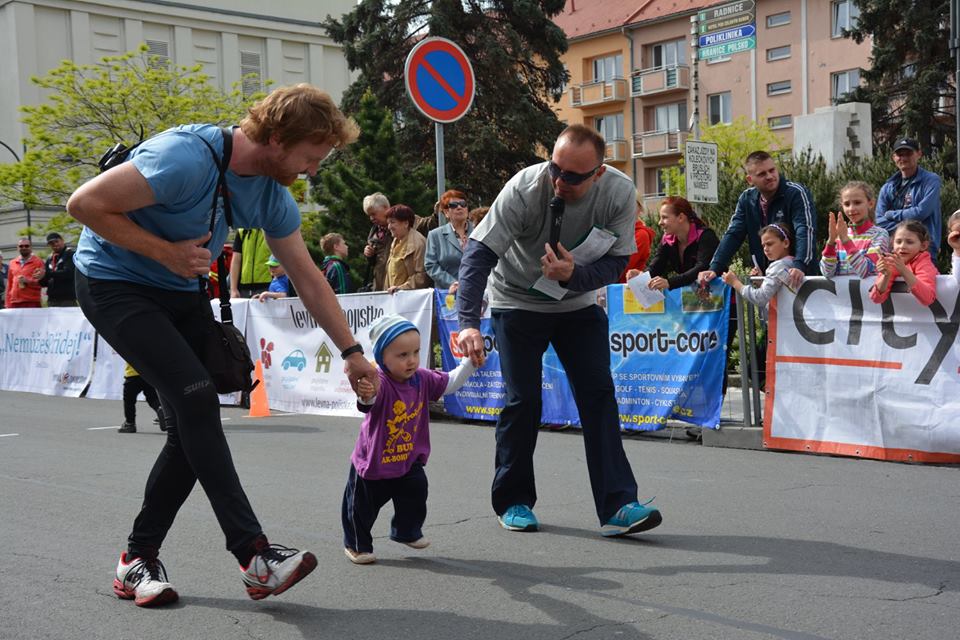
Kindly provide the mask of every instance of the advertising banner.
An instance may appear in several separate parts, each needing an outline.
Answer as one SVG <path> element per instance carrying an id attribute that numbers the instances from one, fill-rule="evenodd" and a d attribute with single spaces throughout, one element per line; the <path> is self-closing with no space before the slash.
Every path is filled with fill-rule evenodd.
<path id="1" fill-rule="evenodd" d="M 484 365 L 456 393 L 444 396 L 445 410 L 452 415 L 464 418 L 487 420 L 496 420 L 505 403 L 505 388 L 500 368 L 499 353 L 488 308 L 485 299 L 480 329 L 484 340 L 487 359 Z M 570 387 L 563 369 L 554 350 L 551 346 L 543 357 L 542 380 L 542 422 L 546 424 L 580 424 Z M 441 344 L 443 370 L 450 371 L 457 365 L 462 357 L 457 344 L 459 329 L 454 297 L 442 289 L 435 289 L 439 339 Z"/>
<path id="2" fill-rule="evenodd" d="M 610 325 L 611 364 L 620 412 L 621 426 L 626 429 L 651 430 L 662 428 L 668 420 L 677 420 L 708 428 L 719 427 L 723 397 L 722 389 L 729 321 L 730 289 L 716 279 L 709 288 L 701 290 L 695 286 L 663 292 L 666 299 L 650 307 L 641 307 L 625 285 L 608 286 L 607 308 Z"/>
<path id="3" fill-rule="evenodd" d="M 93 359 L 94 332 L 79 308 L 0 309 L 0 331 L 2 335 L 0 342 L 0 388 L 13 391 L 23 391 L 59 396 L 79 397 L 90 376 Z"/>
<path id="4" fill-rule="evenodd" d="M 340 350 L 317 324 L 297 297 L 248 303 L 245 335 L 253 357 L 261 360 L 270 408 L 289 412 L 343 416 L 359 416 L 356 406 L 356 397 L 343 370 Z M 430 367 L 430 349 L 432 290 L 399 291 L 393 295 L 382 293 L 340 295 L 338 299 L 352 331 L 369 359 L 373 360 L 373 350 L 368 335 L 370 325 L 383 315 L 395 313 L 404 317 L 417 326 L 421 336 L 421 366 Z"/>
<path id="5" fill-rule="evenodd" d="M 888 460 L 960 463 L 960 359 L 956 340 L 960 323 L 960 291 L 954 277 L 938 276 L 937 298 L 930 307 L 922 306 L 898 279 L 888 300 L 881 305 L 873 303 L 867 295 L 872 282 L 850 277 L 832 279 L 808 278 L 794 295 L 783 287 L 770 311 L 770 345 L 767 358 L 767 393 L 764 426 L 765 445 L 771 448 L 845 455 Z"/>
<path id="6" fill-rule="evenodd" d="M 643 308 L 623 285 L 610 285 L 605 291 L 610 330 L 611 368 L 619 406 L 621 428 L 633 430 L 655 430 L 663 427 L 667 420 L 681 420 L 692 424 L 714 428 L 719 426 L 723 369 L 725 364 L 729 308 L 729 289 L 718 282 L 701 294 L 696 288 L 666 292 L 666 299 L 653 307 Z M 487 349 L 487 363 L 457 393 L 444 397 L 447 412 L 460 417 L 494 420 L 501 410 L 505 399 L 496 341 L 490 323 L 489 314 L 485 312 L 481 321 L 481 329 Z M 551 347 L 543 357 L 543 401 L 542 422 L 548 424 L 580 424 L 572 392 L 556 353 Z M 458 327 L 453 297 L 437 289 L 438 320 L 445 370 L 451 369 L 460 358 L 456 342 Z"/>

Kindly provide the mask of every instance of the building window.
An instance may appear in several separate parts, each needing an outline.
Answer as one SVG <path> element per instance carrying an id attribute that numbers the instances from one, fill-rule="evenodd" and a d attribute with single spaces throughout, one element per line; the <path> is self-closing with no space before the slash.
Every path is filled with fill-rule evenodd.
<path id="1" fill-rule="evenodd" d="M 169 44 L 165 41 L 146 39 L 147 50 L 147 55 L 148 65 L 152 68 L 162 69 L 167 67 L 170 63 L 169 48 Z"/>
<path id="2" fill-rule="evenodd" d="M 790 58 L 791 54 L 791 46 L 789 45 L 771 48 L 766 50 L 767 62 Z"/>
<path id="3" fill-rule="evenodd" d="M 618 78 L 623 78 L 623 58 L 622 54 L 613 55 L 597 58 L 592 61 L 593 73 L 593 81 L 609 81 Z"/>
<path id="4" fill-rule="evenodd" d="M 708 121 L 710 125 L 721 124 L 730 124 L 732 121 L 731 92 L 725 92 L 723 93 L 713 94 L 708 96 Z"/>
<path id="5" fill-rule="evenodd" d="M 655 176 L 656 192 L 659 195 L 665 195 L 669 188 L 669 183 L 667 179 L 667 173 L 666 168 L 654 169 Z"/>
<path id="6" fill-rule="evenodd" d="M 782 26 L 789 25 L 791 21 L 791 15 L 790 11 L 773 14 L 766 17 L 766 24 L 767 28 L 772 28 Z"/>
<path id="7" fill-rule="evenodd" d="M 624 140 L 624 118 L 622 113 L 600 116 L 594 118 L 594 127 L 603 137 L 605 141 Z"/>
<path id="8" fill-rule="evenodd" d="M 686 129 L 687 112 L 687 105 L 685 101 L 683 102 L 659 105 L 654 108 L 654 131 L 659 132 L 677 131 Z"/>
<path id="9" fill-rule="evenodd" d="M 848 93 L 859 86 L 860 76 L 860 69 L 852 69 L 831 74 L 831 96 L 834 101 L 839 100 Z"/>
<path id="10" fill-rule="evenodd" d="M 768 125 L 770 129 L 782 129 L 792 127 L 792 115 L 783 115 L 768 118 Z"/>
<path id="11" fill-rule="evenodd" d="M 245 98 L 247 98 L 258 92 L 262 91 L 262 84 L 261 57 L 259 52 L 240 51 L 242 93 Z"/>
<path id="12" fill-rule="evenodd" d="M 790 93 L 792 89 L 791 80 L 786 80 L 784 81 L 780 81 L 767 84 L 767 92 L 768 96 L 782 95 L 783 94 Z"/>
<path id="13" fill-rule="evenodd" d="M 856 5 L 853 0 L 834 0 L 831 5 L 832 23 L 831 35 L 835 38 L 843 37 L 843 31 L 852 29 L 856 26 L 859 15 L 859 9 Z"/>
<path id="14" fill-rule="evenodd" d="M 650 60 L 653 68 L 661 68 L 675 66 L 679 64 L 684 64 L 685 60 L 684 45 L 685 41 L 682 39 L 656 44 L 650 47 Z"/>

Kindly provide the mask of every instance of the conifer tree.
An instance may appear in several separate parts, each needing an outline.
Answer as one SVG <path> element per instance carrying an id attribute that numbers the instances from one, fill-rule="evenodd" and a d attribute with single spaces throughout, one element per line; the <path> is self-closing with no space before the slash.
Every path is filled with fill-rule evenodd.
<path id="1" fill-rule="evenodd" d="M 954 95 L 953 60 L 949 53 L 949 0 L 854 0 L 860 14 L 853 28 L 844 34 L 860 44 L 870 37 L 872 43 L 871 68 L 862 71 L 863 85 L 845 96 L 843 102 L 857 101 L 871 103 L 875 142 L 884 144 L 906 135 L 918 139 L 926 155 L 955 137 L 952 111 L 947 114 L 943 105 L 953 102 L 940 99 Z"/>
<path id="2" fill-rule="evenodd" d="M 354 116 L 361 131 L 358 140 L 341 152 L 312 179 L 314 200 L 326 208 L 326 213 L 318 218 L 315 229 L 308 230 L 307 239 L 315 258 L 319 254 L 318 241 L 325 233 L 336 232 L 342 234 L 351 248 L 350 262 L 356 273 L 364 274 L 366 261 L 362 253 L 371 225 L 361 206 L 364 196 L 376 192 L 384 193 L 392 204 L 407 204 L 418 214 L 424 216 L 432 213 L 435 197 L 433 184 L 435 180 L 432 165 L 424 165 L 409 172 L 401 166 L 399 150 L 392 116 L 388 110 L 380 106 L 372 92 L 367 92 L 361 98 L 358 110 Z"/>

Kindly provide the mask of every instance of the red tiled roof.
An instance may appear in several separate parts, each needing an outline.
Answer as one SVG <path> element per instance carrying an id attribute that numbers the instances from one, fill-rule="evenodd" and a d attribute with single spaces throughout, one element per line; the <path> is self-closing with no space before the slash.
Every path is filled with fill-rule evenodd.
<path id="1" fill-rule="evenodd" d="M 564 30 L 568 38 L 573 39 L 608 30 L 619 29 L 623 26 L 683 13 L 704 7 L 721 4 L 718 0 L 567 0 L 563 11 L 552 20 Z"/>

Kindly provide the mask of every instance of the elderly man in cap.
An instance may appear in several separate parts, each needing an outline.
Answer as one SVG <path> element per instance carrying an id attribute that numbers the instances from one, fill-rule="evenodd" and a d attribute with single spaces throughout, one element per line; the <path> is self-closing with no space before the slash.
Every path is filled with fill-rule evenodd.
<path id="1" fill-rule="evenodd" d="M 922 154 L 918 142 L 910 138 L 904 138 L 895 142 L 892 159 L 898 170 L 881 187 L 876 206 L 876 223 L 892 235 L 897 225 L 904 220 L 917 220 L 927 228 L 931 238 L 929 250 L 935 260 L 942 238 L 942 225 L 940 195 L 941 177 L 918 166 Z"/>
<path id="2" fill-rule="evenodd" d="M 45 262 L 45 273 L 39 284 L 47 288 L 48 307 L 73 307 L 77 305 L 74 281 L 74 250 L 69 248 L 60 234 L 52 231 L 46 236 L 47 243 L 52 252 Z"/>

